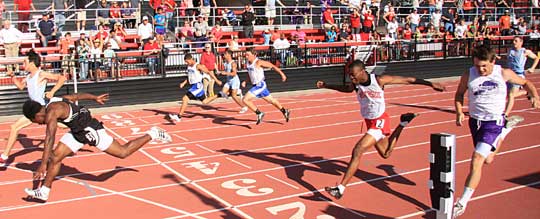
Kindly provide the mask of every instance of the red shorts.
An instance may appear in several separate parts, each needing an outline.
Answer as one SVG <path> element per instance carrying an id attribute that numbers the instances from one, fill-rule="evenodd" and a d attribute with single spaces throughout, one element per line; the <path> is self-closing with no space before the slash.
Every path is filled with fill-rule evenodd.
<path id="1" fill-rule="evenodd" d="M 368 130 L 371 129 L 379 129 L 381 130 L 383 134 L 387 136 L 391 134 L 390 122 L 390 118 L 388 114 L 385 112 L 379 117 L 375 119 L 365 119 L 365 122 Z"/>

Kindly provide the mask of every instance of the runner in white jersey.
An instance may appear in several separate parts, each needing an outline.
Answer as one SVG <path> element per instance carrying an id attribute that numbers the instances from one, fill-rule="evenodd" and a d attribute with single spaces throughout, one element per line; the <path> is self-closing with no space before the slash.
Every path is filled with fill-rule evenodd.
<path id="1" fill-rule="evenodd" d="M 495 64 L 496 54 L 491 48 L 484 46 L 479 46 L 473 50 L 474 66 L 464 72 L 459 83 L 455 96 L 456 122 L 457 126 L 462 126 L 465 116 L 462 109 L 463 105 L 465 92 L 469 90 L 468 96 L 469 102 L 469 115 L 470 113 L 469 125 L 475 149 L 472 156 L 471 166 L 462 197 L 455 204 L 453 214 L 454 218 L 463 214 L 468 202 L 471 198 L 480 181 L 482 168 L 484 163 L 488 164 L 492 162 L 496 153 L 500 149 L 500 145 L 505 136 L 511 131 L 513 127 L 522 120 L 515 117 L 510 117 L 507 122 L 504 115 L 507 88 L 505 82 L 521 85 L 533 96 L 532 101 L 533 108 L 539 108 L 540 100 L 537 92 L 532 82 L 528 81 L 517 75 L 510 69 L 504 69 L 500 66 Z"/>
<path id="2" fill-rule="evenodd" d="M 264 68 L 269 68 L 273 69 L 281 75 L 283 83 L 287 78 L 280 68 L 269 62 L 261 60 L 259 60 L 256 56 L 253 48 L 249 48 L 245 53 L 245 56 L 248 62 L 247 64 L 248 76 L 251 81 L 252 87 L 245 95 L 243 99 L 244 104 L 252 111 L 256 113 L 257 117 L 257 126 L 261 122 L 265 114 L 266 113 L 261 112 L 257 107 L 252 101 L 255 98 L 261 98 L 275 107 L 281 111 L 285 118 L 286 122 L 288 122 L 290 118 L 290 110 L 286 109 L 279 103 L 277 99 L 273 98 L 267 88 L 267 85 L 265 81 Z M 241 86 L 245 87 L 247 81 L 243 81 Z"/>
<path id="3" fill-rule="evenodd" d="M 525 78 L 525 73 L 534 73 L 535 69 L 540 61 L 540 57 L 530 50 L 523 48 L 523 39 L 517 35 L 513 40 L 513 48 L 509 52 L 507 56 L 507 67 L 516 73 L 519 77 Z M 508 100 L 505 111 L 505 115 L 509 115 L 513 107 L 515 98 L 519 97 L 526 94 L 526 91 L 520 90 L 521 86 L 519 85 L 508 83 Z M 527 58 L 535 59 L 532 65 L 529 69 L 525 70 Z"/>
<path id="4" fill-rule="evenodd" d="M 224 71 L 218 73 L 218 74 L 227 76 L 227 82 L 223 86 L 222 91 L 217 95 L 212 96 L 208 98 L 208 103 L 220 97 L 228 97 L 229 93 L 233 100 L 241 107 L 240 114 L 245 113 L 248 109 L 243 103 L 241 99 L 238 96 L 239 92 L 241 96 L 240 84 L 240 80 L 237 74 L 237 66 L 236 62 L 232 59 L 233 52 L 230 50 L 226 50 L 223 56 L 224 60 L 223 64 L 224 66 Z"/>
<path id="5" fill-rule="evenodd" d="M 189 82 L 191 86 L 182 99 L 182 104 L 180 110 L 178 114 L 170 114 L 166 116 L 172 121 L 179 122 L 188 105 L 189 100 L 200 100 L 204 104 L 209 103 L 213 99 L 206 98 L 204 89 L 202 81 L 203 77 L 203 73 L 209 75 L 219 85 L 223 84 L 217 79 L 213 72 L 208 70 L 204 65 L 197 63 L 194 59 L 191 54 L 186 54 L 184 59 L 188 67 L 187 68 L 188 79 L 180 83 L 179 87 L 182 88 Z"/>
<path id="6" fill-rule="evenodd" d="M 46 99 L 52 98 L 57 91 L 62 87 L 66 79 L 62 74 L 53 74 L 46 72 L 40 70 L 41 57 L 31 49 L 27 54 L 28 56 L 24 61 L 25 70 L 30 73 L 24 79 L 20 80 L 14 76 L 13 72 L 9 71 L 6 74 L 11 77 L 13 82 L 18 89 L 22 90 L 26 87 L 28 91 L 29 98 L 43 105 L 46 105 Z M 14 145 L 20 130 L 32 124 L 30 120 L 23 116 L 16 121 L 11 127 L 5 150 L 3 152 L 0 156 L 0 166 L 7 164 L 11 149 Z M 49 92 L 45 92 L 48 80 L 57 81 L 54 87 Z M 12 159 L 8 162 L 11 163 Z"/>
<path id="7" fill-rule="evenodd" d="M 349 182 L 358 168 L 362 154 L 375 146 L 380 156 L 386 159 L 390 156 L 393 149 L 404 127 L 415 118 L 419 114 L 411 113 L 406 113 L 401 115 L 400 120 L 401 122 L 392 133 L 390 127 L 390 117 L 385 111 L 384 86 L 392 84 L 418 84 L 432 87 L 436 91 L 444 91 L 445 87 L 441 84 L 411 77 L 406 77 L 386 75 L 378 76 L 366 73 L 364 62 L 356 60 L 351 63 L 349 68 L 350 82 L 343 85 L 331 85 L 321 81 L 317 81 L 317 87 L 330 89 L 350 93 L 355 91 L 361 108 L 361 114 L 364 118 L 368 131 L 355 145 L 348 168 L 339 185 L 334 187 L 326 187 L 325 190 L 332 196 L 338 199 L 342 197 L 346 186 Z"/>

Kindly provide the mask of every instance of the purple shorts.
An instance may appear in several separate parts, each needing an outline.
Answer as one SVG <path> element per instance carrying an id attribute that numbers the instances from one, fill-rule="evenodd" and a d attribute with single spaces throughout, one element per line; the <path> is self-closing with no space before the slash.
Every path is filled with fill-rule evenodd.
<path id="1" fill-rule="evenodd" d="M 157 26 L 156 25 L 155 30 L 158 35 L 165 35 L 166 31 L 166 28 L 162 26 Z"/>
<path id="2" fill-rule="evenodd" d="M 501 134 L 507 120 L 495 121 L 483 121 L 477 120 L 473 118 L 469 118 L 469 126 L 475 147 L 480 142 L 488 144 L 492 146 L 492 151 L 494 151 L 497 146 L 498 141 L 500 140 Z"/>

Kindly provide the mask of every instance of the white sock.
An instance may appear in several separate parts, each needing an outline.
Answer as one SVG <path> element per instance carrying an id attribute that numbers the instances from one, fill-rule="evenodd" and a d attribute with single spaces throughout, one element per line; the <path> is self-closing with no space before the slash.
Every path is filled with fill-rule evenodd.
<path id="1" fill-rule="evenodd" d="M 464 191 L 462 196 L 458 202 L 464 206 L 466 206 L 468 202 L 471 198 L 474 192 L 474 189 L 467 187 L 465 187 Z"/>
<path id="2" fill-rule="evenodd" d="M 3 154 L 1 154 L 0 157 L 5 160 L 7 160 L 9 157 Z"/>
<path id="3" fill-rule="evenodd" d="M 340 184 L 340 185 L 337 186 L 337 187 L 341 194 L 343 194 L 345 190 L 346 187 Z"/>
<path id="4" fill-rule="evenodd" d="M 512 128 L 503 128 L 501 134 L 501 139 L 503 139 L 514 129 Z"/>
<path id="5" fill-rule="evenodd" d="M 404 122 L 400 122 L 400 126 L 404 127 L 408 125 L 410 123 L 407 121 L 402 121 Z"/>
<path id="6" fill-rule="evenodd" d="M 156 131 L 152 131 L 154 130 L 152 129 L 149 130 L 145 133 L 148 134 L 151 138 L 153 140 L 157 138 L 158 136 L 157 137 L 157 133 Z"/>
<path id="7" fill-rule="evenodd" d="M 42 186 L 40 189 L 42 193 L 43 191 L 43 193 L 48 195 L 50 191 L 50 188 L 46 187 L 47 186 Z"/>

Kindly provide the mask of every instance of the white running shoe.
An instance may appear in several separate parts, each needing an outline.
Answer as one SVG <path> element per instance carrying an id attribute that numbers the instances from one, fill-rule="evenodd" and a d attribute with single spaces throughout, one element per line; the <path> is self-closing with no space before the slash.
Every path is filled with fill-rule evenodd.
<path id="1" fill-rule="evenodd" d="M 457 201 L 454 206 L 452 218 L 454 218 L 454 219 L 460 216 L 465 212 L 466 206 L 462 205 L 459 201 Z"/>
<path id="2" fill-rule="evenodd" d="M 7 161 L 9 157 L 4 157 L 3 153 L 1 156 L 0 154 L 0 167 L 2 167 L 6 165 L 7 165 Z"/>
<path id="3" fill-rule="evenodd" d="M 179 114 L 168 114 L 169 119 L 170 119 L 176 122 L 180 122 L 181 120 L 181 118 L 177 115 Z"/>
<path id="4" fill-rule="evenodd" d="M 241 114 L 246 113 L 248 111 L 248 107 L 242 107 L 240 111 L 238 112 Z"/>
<path id="5" fill-rule="evenodd" d="M 505 127 L 508 128 L 514 128 L 515 126 L 525 120 L 524 119 L 524 118 L 520 116 L 516 115 L 512 116 L 510 116 L 507 120 Z"/>
<path id="6" fill-rule="evenodd" d="M 156 140 L 164 142 L 171 142 L 172 140 L 171 136 L 163 129 L 155 126 L 149 130 L 148 129 L 147 134 L 151 136 L 152 140 Z"/>
<path id="7" fill-rule="evenodd" d="M 47 200 L 49 196 L 49 191 L 46 191 L 49 189 L 42 189 L 42 187 L 39 188 L 34 190 L 26 188 L 24 190 L 28 196 L 45 201 L 47 201 Z"/>

